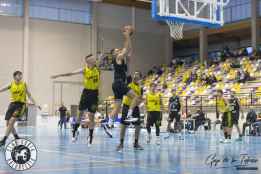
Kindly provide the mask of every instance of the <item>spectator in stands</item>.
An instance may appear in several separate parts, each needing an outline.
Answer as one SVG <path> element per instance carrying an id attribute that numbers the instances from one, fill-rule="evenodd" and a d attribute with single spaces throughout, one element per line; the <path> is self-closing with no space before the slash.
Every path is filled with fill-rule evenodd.
<path id="1" fill-rule="evenodd" d="M 253 80 L 252 79 L 248 71 L 240 69 L 238 72 L 237 76 L 239 76 L 239 79 L 238 77 L 236 78 L 240 80 L 237 81 L 240 83 L 245 83 L 247 81 Z"/>
<path id="2" fill-rule="evenodd" d="M 191 74 L 190 80 L 191 82 L 195 82 L 197 80 L 197 76 L 196 69 L 194 69 Z"/>
<path id="3" fill-rule="evenodd" d="M 232 53 L 231 51 L 230 53 L 230 50 L 228 46 L 225 46 L 223 50 L 221 56 L 222 54 L 221 59 L 223 61 L 227 59 L 225 58 L 229 58 L 234 57 Z"/>
<path id="4" fill-rule="evenodd" d="M 246 120 L 246 121 L 243 125 L 243 135 L 245 135 L 245 131 L 246 127 L 250 127 L 253 123 L 255 123 L 257 119 L 257 115 L 254 109 L 253 111 L 253 108 L 251 108 L 247 115 Z"/>
<path id="5" fill-rule="evenodd" d="M 240 57 L 243 57 L 248 56 L 248 53 L 246 48 L 241 48 L 239 51 L 238 55 L 236 56 Z"/>
<path id="6" fill-rule="evenodd" d="M 250 60 L 258 60 L 260 57 L 260 51 L 257 51 L 255 48 L 250 56 L 249 54 L 250 58 Z"/>

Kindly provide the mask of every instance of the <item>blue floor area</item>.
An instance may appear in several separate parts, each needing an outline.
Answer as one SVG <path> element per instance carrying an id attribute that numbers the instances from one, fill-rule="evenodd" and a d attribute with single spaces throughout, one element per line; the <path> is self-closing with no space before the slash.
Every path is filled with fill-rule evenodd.
<path id="1" fill-rule="evenodd" d="M 161 146 L 157 146 L 153 140 L 150 145 L 146 144 L 146 133 L 143 129 L 140 144 L 144 147 L 144 151 L 136 151 L 132 148 L 133 140 L 133 131 L 129 130 L 126 137 L 124 153 L 120 153 L 115 151 L 117 145 L 119 141 L 119 129 L 113 129 L 114 139 L 107 138 L 102 129 L 96 128 L 94 143 L 90 148 L 86 144 L 87 130 L 81 130 L 79 140 L 75 143 L 71 143 L 71 129 L 60 131 L 57 127 L 56 119 L 50 118 L 39 118 L 37 127 L 22 127 L 18 128 L 19 132 L 22 136 L 26 137 L 33 141 L 36 145 L 38 150 L 38 159 L 36 164 L 32 169 L 22 172 L 17 172 L 11 169 L 6 163 L 4 157 L 4 151 L 0 157 L 0 174 L 25 173 L 35 173 L 44 174 L 49 173 L 54 174 L 58 173 L 67 174 L 155 174 L 163 173 L 178 174 L 230 174 L 239 173 L 252 174 L 261 173 L 261 142 L 261 137 L 245 137 L 242 142 L 234 142 L 230 144 L 220 144 L 221 133 L 217 131 L 211 131 L 207 132 L 203 131 L 192 134 L 183 134 L 181 140 L 176 134 L 165 140 L 166 133 L 161 134 L 162 139 Z M 251 166 L 258 166 L 260 169 L 256 170 L 237 170 L 233 166 L 237 163 L 230 164 L 229 159 L 240 159 L 240 154 L 246 154 L 259 160 L 257 163 L 249 164 Z M 206 158 L 212 154 L 217 154 L 217 158 L 225 162 L 220 162 L 216 167 L 212 167 L 206 164 Z M 0 128 L 1 132 L 3 132 L 3 127 Z"/>

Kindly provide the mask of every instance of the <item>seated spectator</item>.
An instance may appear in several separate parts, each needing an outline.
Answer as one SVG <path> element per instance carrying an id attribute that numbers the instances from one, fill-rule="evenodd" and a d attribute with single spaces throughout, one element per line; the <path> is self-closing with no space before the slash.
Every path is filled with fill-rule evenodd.
<path id="1" fill-rule="evenodd" d="M 199 126 L 203 125 L 205 122 L 205 115 L 201 109 L 197 109 L 196 113 L 194 114 L 193 115 L 193 119 L 195 119 L 195 130 L 197 130 Z"/>
<path id="2" fill-rule="evenodd" d="M 221 56 L 222 54 L 221 59 L 222 57 L 222 61 L 226 60 L 226 58 L 229 58 L 234 57 L 233 53 L 231 52 L 228 46 L 225 46 L 223 50 Z"/>
<path id="3" fill-rule="evenodd" d="M 251 108 L 247 115 L 246 120 L 246 121 L 243 125 L 243 135 L 245 135 L 245 131 L 246 127 L 250 127 L 251 125 L 257 121 L 257 115 L 255 111 L 256 110 L 254 110 Z"/>
<path id="4" fill-rule="evenodd" d="M 248 56 L 248 53 L 246 48 L 241 48 L 243 49 L 240 49 L 238 56 L 239 57 L 243 57 Z"/>

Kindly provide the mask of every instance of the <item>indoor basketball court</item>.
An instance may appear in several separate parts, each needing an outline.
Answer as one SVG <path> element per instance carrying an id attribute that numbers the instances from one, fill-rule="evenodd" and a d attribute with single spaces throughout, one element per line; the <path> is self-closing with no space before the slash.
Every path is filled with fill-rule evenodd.
<path id="1" fill-rule="evenodd" d="M 0 161 L 0 174 L 18 173 L 87 174 L 101 173 L 108 174 L 157 174 L 161 173 L 180 174 L 228 174 L 235 173 L 260 174 L 261 144 L 261 37 L 260 29 L 261 1 L 257 0 L 0 0 L 0 60 L 1 64 L 0 77 Z"/>

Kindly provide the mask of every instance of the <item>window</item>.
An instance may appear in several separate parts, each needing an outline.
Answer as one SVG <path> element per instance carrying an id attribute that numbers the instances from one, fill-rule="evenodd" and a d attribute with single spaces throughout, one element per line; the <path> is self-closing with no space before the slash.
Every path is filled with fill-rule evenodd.
<path id="1" fill-rule="evenodd" d="M 224 10 L 225 18 L 225 23 L 229 23 L 234 22 L 245 19 L 250 18 L 251 14 L 250 15 L 251 9 L 251 4 L 250 0 L 230 0 L 230 1 L 227 7 L 226 6 Z"/>
<path id="2" fill-rule="evenodd" d="M 23 16 L 23 0 L 0 0 L 0 15 L 13 16 Z"/>
<path id="3" fill-rule="evenodd" d="M 30 17 L 35 18 L 45 19 L 52 20 L 62 21 L 75 23 L 90 24 L 91 24 L 91 3 L 87 0 L 35 0 L 30 0 Z"/>

